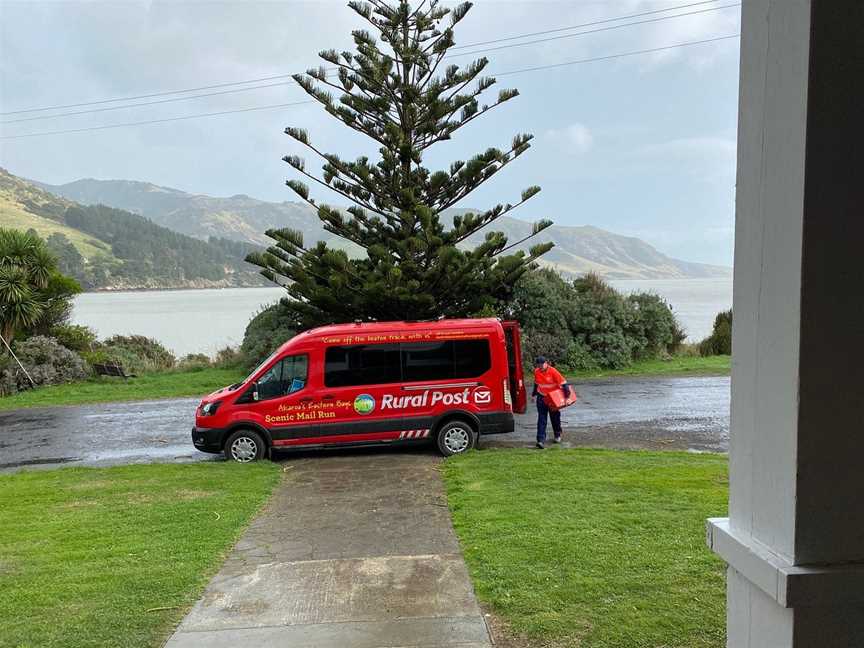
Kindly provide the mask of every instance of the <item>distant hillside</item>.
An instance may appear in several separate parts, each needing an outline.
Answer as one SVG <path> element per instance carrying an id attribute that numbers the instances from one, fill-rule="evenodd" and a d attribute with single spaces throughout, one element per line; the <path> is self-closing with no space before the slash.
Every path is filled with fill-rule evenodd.
<path id="1" fill-rule="evenodd" d="M 214 236 L 261 245 L 270 244 L 263 232 L 272 227 L 288 227 L 302 231 L 306 242 L 325 240 L 342 247 L 351 247 L 323 230 L 313 210 L 304 204 L 291 202 L 271 203 L 240 195 L 224 198 L 192 194 L 143 182 L 120 180 L 105 181 L 85 179 L 62 185 L 39 185 L 56 195 L 85 204 L 104 204 L 138 213 L 167 228 L 202 239 Z M 640 239 L 622 236 L 591 226 L 571 227 L 555 225 L 525 245 L 525 249 L 534 243 L 551 240 L 557 245 L 543 258 L 543 263 L 570 274 L 581 274 L 591 270 L 611 279 L 659 279 L 725 277 L 731 276 L 731 268 L 683 261 L 666 256 Z M 510 240 L 518 240 L 530 232 L 530 223 L 515 218 L 503 217 L 488 228 L 505 232 Z M 484 230 L 466 243 L 475 245 L 485 234 Z"/>
<path id="2" fill-rule="evenodd" d="M 266 281 L 243 259 L 255 246 L 237 241 L 213 238 L 205 242 L 155 224 L 141 215 L 102 205 L 84 206 L 57 196 L 0 169 L 0 226 L 23 230 L 33 230 L 44 239 L 58 258 L 61 271 L 76 278 L 87 289 L 120 289 L 206 287 L 264 285 Z"/>
<path id="3" fill-rule="evenodd" d="M 316 240 L 323 231 L 313 211 L 302 203 L 268 203 L 243 195 L 221 198 L 186 193 L 178 190 L 136 181 L 102 181 L 85 179 L 58 186 L 37 183 L 51 193 L 87 205 L 102 204 L 130 211 L 147 217 L 155 223 L 181 233 L 198 238 L 215 236 L 267 246 L 271 241 L 263 233 L 275 226 L 299 229 Z"/>

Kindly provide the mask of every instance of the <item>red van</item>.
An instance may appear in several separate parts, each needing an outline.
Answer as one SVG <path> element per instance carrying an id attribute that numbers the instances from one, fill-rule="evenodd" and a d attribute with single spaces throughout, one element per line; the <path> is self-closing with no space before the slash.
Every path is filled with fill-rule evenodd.
<path id="1" fill-rule="evenodd" d="M 230 460 L 245 462 L 261 459 L 271 450 L 385 444 L 416 444 L 432 441 L 445 456 L 462 453 L 474 446 L 479 435 L 514 431 L 513 412 L 524 413 L 527 403 L 522 370 L 519 323 L 489 318 L 414 322 L 392 322 L 333 325 L 306 331 L 286 342 L 243 381 L 206 396 L 198 407 L 192 437 L 195 447 L 203 452 L 222 453 Z"/>

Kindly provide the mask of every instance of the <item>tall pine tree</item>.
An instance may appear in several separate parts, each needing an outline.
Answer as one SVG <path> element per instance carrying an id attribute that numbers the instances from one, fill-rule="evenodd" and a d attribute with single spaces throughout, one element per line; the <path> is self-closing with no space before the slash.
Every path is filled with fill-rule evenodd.
<path id="1" fill-rule="evenodd" d="M 353 0 L 347 5 L 369 24 L 376 36 L 365 30 L 353 31 L 356 52 L 322 51 L 319 56 L 329 64 L 292 78 L 331 115 L 377 142 L 381 158 L 373 162 L 365 156 L 350 162 L 318 148 L 304 129 L 289 127 L 284 132 L 324 161 L 320 176 L 310 172 L 302 158 L 292 155 L 283 158 L 300 176 L 333 190 L 352 205 L 344 210 L 315 202 L 306 183 L 296 178 L 286 183 L 302 200 L 314 207 L 326 230 L 358 246 L 365 252 L 356 259 L 321 242 L 307 248 L 299 232 L 289 229 L 270 229 L 266 234 L 276 242 L 266 252 L 250 255 L 247 260 L 261 267 L 263 275 L 286 288 L 291 298 L 286 301 L 301 329 L 333 321 L 415 319 L 467 316 L 510 297 L 515 280 L 536 266 L 536 259 L 552 247 L 551 243 L 535 245 L 527 253 L 513 249 L 552 224 L 547 219 L 534 223 L 530 236 L 510 244 L 502 232 L 490 231 L 473 250 L 465 240 L 540 192 L 536 185 L 523 190 L 518 202 L 497 205 L 485 211 L 454 216 L 451 226 L 442 222 L 441 212 L 455 205 L 530 148 L 531 134 L 516 134 L 507 150 L 490 148 L 466 161 L 455 161 L 447 170 L 431 171 L 422 165 L 424 152 L 435 144 L 450 139 L 457 130 L 518 95 L 515 89 L 503 89 L 486 105 L 479 98 L 497 82 L 483 73 L 488 62 L 484 57 L 464 67 L 445 63 L 448 51 L 454 44 L 453 29 L 471 9 L 470 1 L 448 9 L 435 0 L 422 0 L 414 7 L 407 1 Z"/>

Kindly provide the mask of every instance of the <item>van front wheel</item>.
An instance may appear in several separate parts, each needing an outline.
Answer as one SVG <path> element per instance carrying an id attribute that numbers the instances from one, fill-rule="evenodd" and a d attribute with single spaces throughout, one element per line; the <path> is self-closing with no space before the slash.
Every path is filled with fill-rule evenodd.
<path id="1" fill-rule="evenodd" d="M 445 424 L 439 430 L 437 434 L 437 443 L 439 451 L 445 456 L 450 456 L 465 453 L 475 445 L 476 439 L 476 435 L 471 426 L 460 420 L 456 420 Z"/>
<path id="2" fill-rule="evenodd" d="M 263 440 L 257 432 L 243 429 L 237 431 L 230 435 L 226 441 L 224 448 L 224 453 L 227 460 L 242 463 L 247 463 L 259 460 L 264 457 L 265 449 L 265 445 Z"/>

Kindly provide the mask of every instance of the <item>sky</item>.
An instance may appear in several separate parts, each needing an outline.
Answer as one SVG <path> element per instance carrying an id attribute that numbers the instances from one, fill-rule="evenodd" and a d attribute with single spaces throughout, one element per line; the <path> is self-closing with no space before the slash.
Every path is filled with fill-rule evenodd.
<path id="1" fill-rule="evenodd" d="M 499 78 L 488 99 L 500 88 L 518 87 L 520 96 L 461 129 L 452 139 L 429 150 L 424 163 L 438 169 L 494 146 L 506 149 L 515 133 L 534 133 L 533 148 L 456 206 L 480 209 L 502 202 L 517 202 L 522 188 L 540 184 L 542 192 L 510 215 L 527 220 L 548 218 L 560 225 L 591 225 L 645 240 L 669 255 L 686 260 L 727 265 L 732 264 L 739 42 L 736 38 L 655 52 L 513 74 L 517 70 L 662 47 L 739 33 L 741 8 L 732 0 L 720 0 L 656 14 L 467 49 L 472 51 L 708 9 L 712 11 L 487 52 L 489 73 Z M 89 102 L 249 80 L 297 72 L 319 64 L 320 49 L 351 49 L 351 30 L 365 24 L 340 0 L 262 2 L 0 1 L 0 112 Z M 304 152 L 283 133 L 285 126 L 306 127 L 317 146 L 345 157 L 377 154 L 375 146 L 313 104 L 83 132 L 10 139 L 13 135 L 58 131 L 297 102 L 307 98 L 295 83 L 279 80 L 135 100 L 139 103 L 258 85 L 280 85 L 193 99 L 29 121 L 11 121 L 123 105 L 110 103 L 54 110 L 0 115 L 0 166 L 17 175 L 57 185 L 81 178 L 141 180 L 194 193 L 222 196 L 244 194 L 272 202 L 297 199 L 283 182 L 294 175 L 281 157 Z M 697 0 L 479 0 L 456 30 L 456 45 L 476 43 L 693 4 Z M 338 205 L 341 200 L 314 188 L 313 196 Z M 457 65 L 478 58 L 464 55 L 451 59 Z"/>

